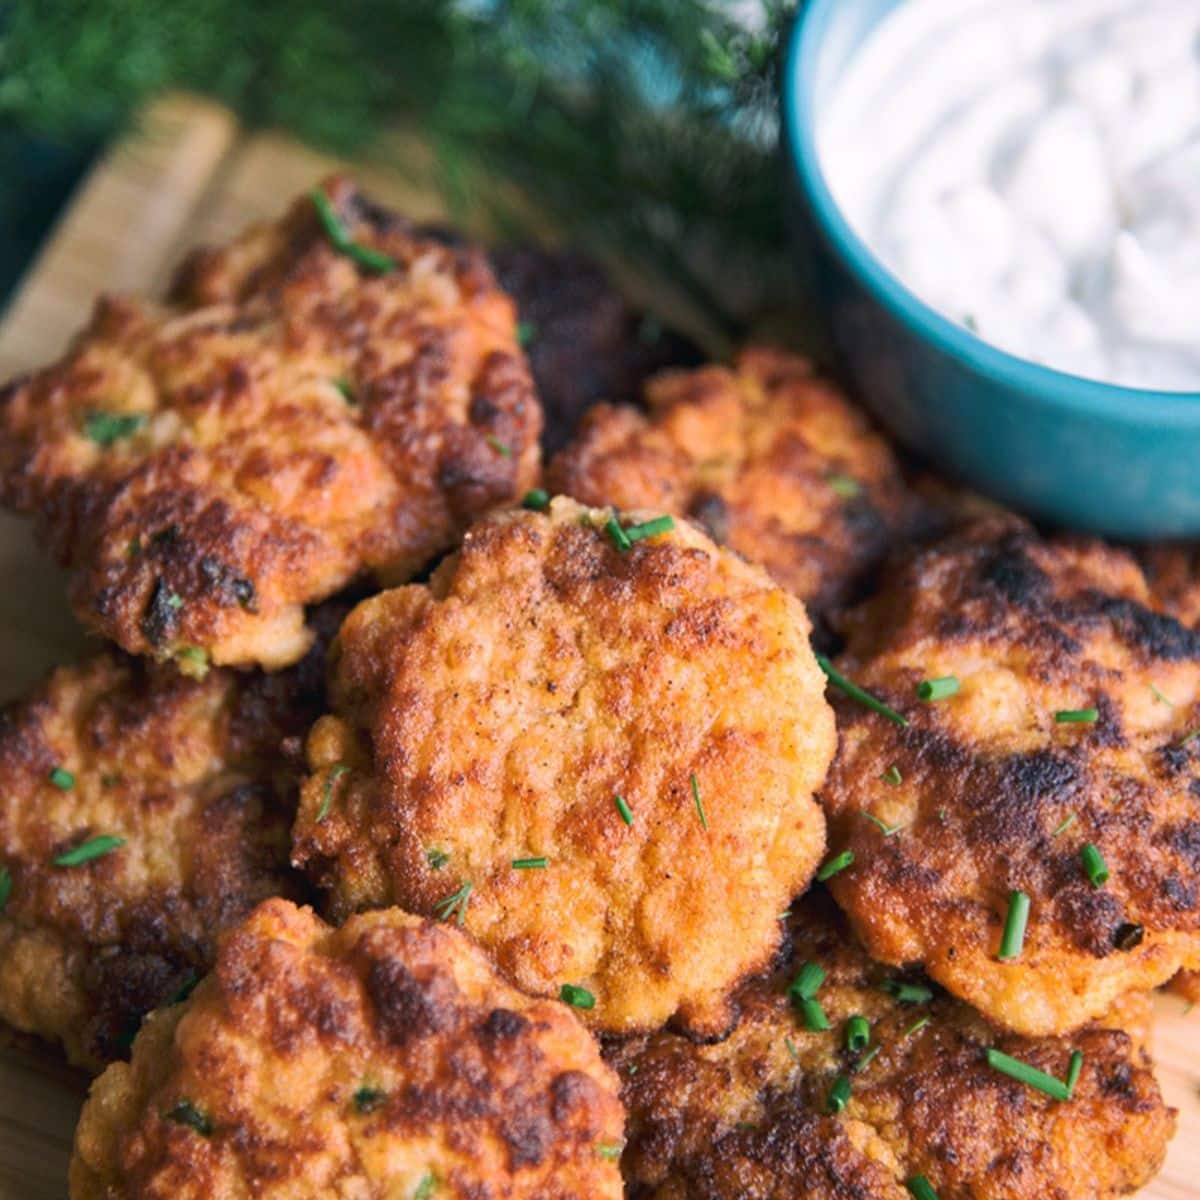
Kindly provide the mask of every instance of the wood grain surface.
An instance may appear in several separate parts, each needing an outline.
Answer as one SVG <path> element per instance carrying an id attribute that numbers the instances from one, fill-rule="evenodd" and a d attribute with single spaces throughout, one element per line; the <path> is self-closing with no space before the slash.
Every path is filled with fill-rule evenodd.
<path id="1" fill-rule="evenodd" d="M 0 380 L 55 357 L 86 318 L 95 295 L 103 290 L 159 293 L 183 251 L 196 243 L 221 240 L 251 221 L 275 215 L 295 195 L 335 167 L 350 169 L 379 197 L 424 220 L 444 216 L 434 194 L 379 166 L 344 164 L 278 134 L 244 134 L 229 113 L 203 100 L 173 95 L 149 108 L 137 131 L 112 148 L 91 173 L 34 264 L 0 324 Z M 63 1200 L 71 1137 L 87 1081 L 28 1047 L 0 1050 L 0 1200 Z M 63 575 L 41 555 L 26 524 L 0 515 L 0 702 L 17 695 L 55 664 L 75 656 L 86 644 L 63 600 Z M 1165 1093 L 1180 1112 L 1180 1128 L 1163 1172 L 1138 1200 L 1200 1200 L 1200 1012 L 1189 1017 L 1179 999 L 1162 997 L 1154 1043 Z"/>

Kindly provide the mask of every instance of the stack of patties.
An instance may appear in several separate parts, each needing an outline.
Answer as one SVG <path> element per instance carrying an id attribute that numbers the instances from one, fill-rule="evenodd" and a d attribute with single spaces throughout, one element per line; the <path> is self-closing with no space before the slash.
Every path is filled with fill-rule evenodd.
<path id="1" fill-rule="evenodd" d="M 1134 561 L 1105 547 L 1044 542 L 1017 521 L 984 522 L 922 545 L 938 522 L 870 423 L 804 362 L 778 350 L 747 350 L 734 365 L 645 373 L 695 352 L 678 338 L 645 340 L 646 325 L 572 259 L 499 256 L 525 321 L 478 249 L 382 211 L 336 180 L 269 225 L 187 263 L 168 308 L 108 300 L 62 362 L 0 393 L 0 491 L 73 571 L 72 604 L 85 625 L 117 643 L 10 708 L 0 723 L 0 1019 L 101 1074 L 83 1111 L 70 1178 L 74 1200 L 651 1197 L 860 1198 L 1111 1197 L 1137 1188 L 1159 1167 L 1173 1126 L 1148 1062 L 1149 989 L 1199 962 L 1189 709 L 1200 693 L 1196 636 L 1154 607 Z M 541 392 L 560 445 L 581 406 L 603 396 L 540 478 Z M 808 604 L 826 649 L 849 637 L 836 665 L 813 653 Z M 596 314 L 559 311 L 559 294 Z"/>

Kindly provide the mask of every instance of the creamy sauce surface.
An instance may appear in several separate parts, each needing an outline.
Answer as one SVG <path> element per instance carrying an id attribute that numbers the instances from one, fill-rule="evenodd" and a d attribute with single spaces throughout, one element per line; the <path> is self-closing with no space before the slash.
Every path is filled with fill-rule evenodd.
<path id="1" fill-rule="evenodd" d="M 868 37 L 839 82 L 817 129 L 821 165 L 837 203 L 858 234 L 909 289 L 936 310 L 1009 353 L 1081 376 L 1141 388 L 1200 392 L 1200 0 L 905 0 Z"/>

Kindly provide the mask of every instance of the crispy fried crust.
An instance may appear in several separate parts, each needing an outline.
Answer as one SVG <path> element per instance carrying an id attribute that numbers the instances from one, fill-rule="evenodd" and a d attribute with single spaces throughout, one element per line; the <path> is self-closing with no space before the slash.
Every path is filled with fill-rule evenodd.
<path id="1" fill-rule="evenodd" d="M 1146 574 L 1151 591 L 1158 605 L 1189 627 L 1195 628 L 1200 625 L 1200 545 L 1193 543 L 1160 543 L 1137 548 L 1136 552 Z"/>
<path id="2" fill-rule="evenodd" d="M 785 353 L 761 348 L 744 351 L 733 369 L 715 366 L 660 375 L 647 385 L 648 416 L 631 408 L 598 407 L 585 416 L 576 440 L 547 469 L 550 488 L 588 503 L 655 509 L 689 516 L 702 524 L 718 542 L 765 566 L 776 579 L 822 616 L 860 588 L 902 530 L 913 524 L 919 511 L 885 442 L 834 386 L 815 375 L 810 363 Z"/>
<path id="3" fill-rule="evenodd" d="M 322 664 L 317 650 L 300 666 L 274 676 L 213 670 L 202 680 L 184 678 L 173 668 L 111 652 L 55 672 L 41 688 L 0 715 L 0 865 L 12 887 L 0 917 L 0 1020 L 63 1045 L 70 1061 L 93 1071 L 125 1053 L 144 1013 L 176 996 L 211 965 L 216 935 L 268 896 L 297 893 L 298 883 L 287 863 L 302 736 L 320 708 Z M 53 859 L 104 834 L 126 838 L 124 846 L 79 866 L 56 866 Z"/>
<path id="4" fill-rule="evenodd" d="M 371 208 L 346 180 L 331 180 L 324 188 L 353 239 L 393 258 L 397 269 L 376 275 L 333 248 L 308 197 L 301 197 L 278 224 L 255 228 L 223 249 L 195 254 L 182 273 L 175 307 L 164 311 L 132 300 L 104 299 L 63 361 L 0 391 L 0 500 L 20 512 L 36 514 L 57 557 L 75 568 L 71 601 L 80 620 L 131 652 L 166 657 L 200 646 L 215 663 L 283 665 L 301 658 L 310 640 L 301 609 L 369 569 L 398 582 L 450 545 L 475 513 L 520 494 L 536 476 L 541 415 L 517 337 L 514 310 L 478 251 L 448 247 Z"/>
<path id="5" fill-rule="evenodd" d="M 527 246 L 506 246 L 490 251 L 489 258 L 501 284 L 517 304 L 525 332 L 524 343 L 545 416 L 542 448 L 550 454 L 567 443 L 584 413 L 596 403 L 637 403 L 646 377 L 669 366 L 695 365 L 702 359 L 698 348 L 681 336 L 663 328 L 655 319 L 632 309 L 598 265 L 574 251 Z"/>
<path id="6" fill-rule="evenodd" d="M 1200 722 L 1200 636 L 1152 608 L 1143 575 L 1129 555 L 1095 543 L 1047 543 L 1014 519 L 982 522 L 916 556 L 853 621 L 843 671 L 910 719 L 905 729 L 843 697 L 838 700 L 841 751 L 823 793 L 834 850 L 853 850 L 856 862 L 830 884 L 874 956 L 890 963 L 921 962 L 932 976 L 1001 1024 L 1030 1035 L 1068 1030 L 1105 1011 L 1122 992 L 1164 983 L 1179 967 L 1200 965 L 1200 741 L 1188 737 Z M 1023 951 L 1015 962 L 996 961 L 1002 929 L 1012 890 L 1028 893 L 1033 904 Z M 916 700 L 920 680 L 954 675 L 962 682 L 959 694 L 929 705 Z M 1080 859 L 1083 846 L 1097 845 L 1112 876 L 1104 887 L 1091 886 Z M 1098 709 L 1095 724 L 1057 723 L 1056 711 Z M 887 837 L 867 815 L 901 831 Z M 895 787 L 884 777 L 894 765 L 902 779 Z"/>
<path id="7" fill-rule="evenodd" d="M 1137 1189 L 1160 1167 L 1174 1125 L 1141 1047 L 1122 1031 L 1092 1024 L 1070 1038 L 1028 1039 L 999 1034 L 962 1004 L 938 992 L 930 1004 L 902 1004 L 879 987 L 892 973 L 869 962 L 826 902 L 808 900 L 792 920 L 795 945 L 789 962 L 773 976 L 747 984 L 739 993 L 740 1022 L 728 1041 L 700 1046 L 668 1031 L 609 1047 L 607 1056 L 619 1073 L 629 1116 L 623 1169 L 632 1200 L 900 1200 L 905 1178 L 923 1174 L 942 1200 L 1101 1200 Z M 1062 1078 L 1074 1048 L 1085 1055 L 1074 1099 L 1061 1104 L 994 1071 L 984 1057 L 990 1045 Z M 832 1028 L 824 1033 L 807 1032 L 787 994 L 788 985 L 805 961 L 817 962 L 829 973 L 816 995 Z M 858 1054 L 846 1049 L 845 1022 L 857 1013 L 871 1022 L 871 1047 Z M 840 1118 L 825 1116 L 830 1089 L 841 1073 L 852 1078 L 852 1098 Z M 1144 996 L 1126 1001 L 1121 1014 L 1143 1025 L 1149 1005 Z"/>
<path id="8" fill-rule="evenodd" d="M 456 930 L 393 910 L 357 917 L 335 932 L 306 910 L 280 900 L 268 902 L 224 941 L 215 971 L 186 1004 L 154 1015 L 135 1044 L 132 1064 L 115 1064 L 97 1081 L 80 1120 L 70 1178 L 72 1200 L 303 1200 L 310 1197 L 493 1197 L 497 1200 L 615 1200 L 622 1195 L 617 1162 L 623 1118 L 616 1082 L 593 1041 L 566 1005 L 526 998 L 499 980 L 484 954 Z"/>
<path id="9" fill-rule="evenodd" d="M 557 995 L 563 984 L 583 986 L 596 998 L 585 1019 L 608 1030 L 650 1030 L 674 1015 L 694 1030 L 717 1034 L 727 1024 L 726 995 L 739 978 L 766 965 L 779 939 L 776 914 L 811 876 L 824 846 L 823 820 L 813 799 L 834 747 L 834 733 L 800 602 L 687 524 L 619 553 L 600 528 L 609 514 L 558 499 L 549 514 L 509 512 L 483 520 L 430 582 L 382 594 L 355 609 L 339 634 L 331 688 L 335 715 L 319 722 L 309 740 L 310 776 L 296 824 L 294 858 L 326 889 L 335 919 L 362 907 L 392 904 L 461 919 L 518 985 L 534 995 Z M 546 856 L 545 869 L 512 869 L 514 859 Z M 694 774 L 705 811 L 705 829 L 691 789 Z M 614 797 L 620 794 L 632 814 L 626 824 Z M 466 905 L 449 904 L 469 884 Z"/>

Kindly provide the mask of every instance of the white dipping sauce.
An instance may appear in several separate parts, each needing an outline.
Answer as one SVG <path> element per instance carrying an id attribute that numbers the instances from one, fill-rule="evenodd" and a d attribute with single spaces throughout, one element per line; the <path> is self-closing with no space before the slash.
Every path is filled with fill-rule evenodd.
<path id="1" fill-rule="evenodd" d="M 1200 0 L 905 0 L 871 33 L 838 84 L 817 131 L 821 165 L 837 203 L 858 234 L 900 280 L 929 305 L 1009 353 L 1078 375 L 1143 388 L 1200 392 Z"/>

